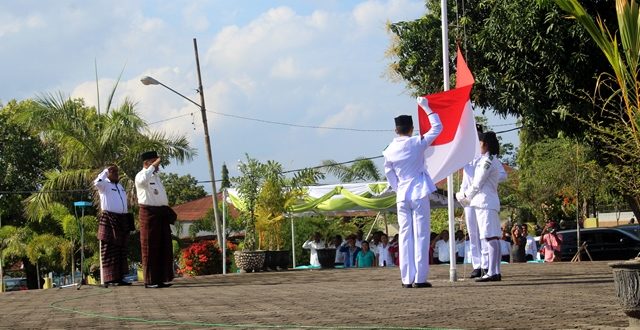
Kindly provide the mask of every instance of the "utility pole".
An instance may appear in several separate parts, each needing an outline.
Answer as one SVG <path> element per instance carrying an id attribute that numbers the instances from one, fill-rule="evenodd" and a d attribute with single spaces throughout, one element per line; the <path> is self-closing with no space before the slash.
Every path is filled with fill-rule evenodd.
<path id="1" fill-rule="evenodd" d="M 218 212 L 218 206 L 217 193 L 214 170 L 212 152 L 208 127 L 206 112 L 205 101 L 201 75 L 198 51 L 196 37 L 193 41 L 196 61 L 196 65 L 199 85 L 198 90 L 201 102 L 200 103 L 201 112 L 204 129 L 204 133 L 209 169 L 211 181 L 214 217 L 214 221 L 216 233 L 216 237 L 220 245 L 223 240 L 220 223 L 220 218 Z"/>

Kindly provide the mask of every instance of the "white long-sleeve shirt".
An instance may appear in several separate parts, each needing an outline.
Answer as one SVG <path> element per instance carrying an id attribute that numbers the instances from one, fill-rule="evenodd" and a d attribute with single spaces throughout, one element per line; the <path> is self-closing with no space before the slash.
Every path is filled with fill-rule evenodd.
<path id="1" fill-rule="evenodd" d="M 525 254 L 525 256 L 529 254 L 533 256 L 534 260 L 539 260 L 538 250 L 536 241 L 535 240 L 531 235 L 527 235 L 526 239 Z"/>
<path id="2" fill-rule="evenodd" d="M 383 245 L 381 242 L 377 247 L 376 251 L 376 255 L 378 259 L 378 266 L 383 267 L 389 267 L 394 266 L 394 263 L 393 256 L 389 251 L 390 244 Z"/>
<path id="3" fill-rule="evenodd" d="M 396 198 L 397 202 L 413 200 L 418 200 L 426 197 L 436 189 L 435 185 L 432 180 L 427 171 L 425 160 L 425 152 L 442 131 L 442 125 L 438 115 L 434 113 L 428 116 L 431 127 L 429 131 L 422 136 L 397 136 L 383 152 L 385 160 L 384 165 L 385 175 L 391 188 L 396 192 Z"/>
<path id="4" fill-rule="evenodd" d="M 319 267 L 321 265 L 320 264 L 317 253 L 317 249 L 324 249 L 325 247 L 325 243 L 321 240 L 317 242 L 310 240 L 308 240 L 301 246 L 305 249 L 310 249 L 310 265 Z"/>
<path id="5" fill-rule="evenodd" d="M 438 259 L 441 262 L 449 262 L 450 260 L 450 255 L 449 242 L 443 239 L 436 242 L 435 249 L 437 251 Z"/>
<path id="6" fill-rule="evenodd" d="M 505 169 L 496 156 L 485 153 L 477 160 L 475 168 L 473 180 L 471 185 L 466 187 L 464 192 L 472 207 L 495 210 L 500 212 L 500 202 L 497 189 L 501 176 L 500 171 Z"/>
<path id="7" fill-rule="evenodd" d="M 108 170 L 104 169 L 97 177 L 94 181 L 94 185 L 98 190 L 100 198 L 100 203 L 102 211 L 105 211 L 114 213 L 123 214 L 128 212 L 127 197 L 124 188 L 118 183 L 111 182 L 108 178 Z"/>
<path id="8" fill-rule="evenodd" d="M 152 165 L 145 169 L 144 168 L 139 172 L 138 172 L 135 178 L 135 183 L 138 203 L 142 205 L 155 206 L 168 206 L 168 200 L 165 188 L 162 184 L 158 172 L 154 173 L 155 167 Z"/>

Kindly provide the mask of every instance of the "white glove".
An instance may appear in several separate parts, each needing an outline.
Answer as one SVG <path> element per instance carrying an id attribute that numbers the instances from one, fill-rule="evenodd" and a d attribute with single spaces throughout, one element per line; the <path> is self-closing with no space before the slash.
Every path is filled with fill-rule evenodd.
<path id="1" fill-rule="evenodd" d="M 460 204 L 464 207 L 465 207 L 469 206 L 470 202 L 463 192 L 457 192 L 455 195 L 456 198 Z"/>
<path id="2" fill-rule="evenodd" d="M 433 112 L 429 106 L 428 103 L 428 99 L 424 97 L 420 96 L 416 98 L 416 100 L 419 106 L 428 114 L 434 113 Z"/>

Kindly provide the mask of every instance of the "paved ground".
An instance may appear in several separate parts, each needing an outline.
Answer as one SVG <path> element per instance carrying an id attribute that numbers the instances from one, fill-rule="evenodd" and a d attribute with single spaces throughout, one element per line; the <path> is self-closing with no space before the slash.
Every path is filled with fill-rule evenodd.
<path id="1" fill-rule="evenodd" d="M 464 279 L 449 283 L 449 270 L 447 265 L 432 266 L 430 280 L 435 287 L 426 289 L 401 289 L 398 269 L 364 269 L 310 270 L 246 274 L 219 275 L 176 279 L 174 287 L 161 289 L 146 289 L 139 284 L 130 287 L 65 289 L 35 290 L 0 294 L 0 328 L 98 328 L 106 329 L 125 328 L 287 328 L 400 329 L 411 328 L 539 328 L 554 329 L 583 328 L 614 329 L 628 326 L 627 318 L 620 310 L 614 294 L 612 272 L 604 261 L 576 263 L 502 265 L 503 282 L 477 283 Z M 467 274 L 471 269 L 460 265 L 458 274 Z"/>

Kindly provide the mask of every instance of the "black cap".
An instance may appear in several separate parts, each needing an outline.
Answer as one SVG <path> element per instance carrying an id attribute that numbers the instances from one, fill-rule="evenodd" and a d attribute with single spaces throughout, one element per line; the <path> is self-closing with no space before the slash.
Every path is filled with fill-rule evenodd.
<path id="1" fill-rule="evenodd" d="M 395 121 L 395 125 L 398 127 L 412 127 L 413 125 L 413 121 L 411 116 L 409 115 L 400 115 L 394 119 Z"/>
<path id="2" fill-rule="evenodd" d="M 158 157 L 158 155 L 156 151 L 150 151 L 142 153 L 140 157 L 142 161 L 153 159 L 159 158 Z"/>

